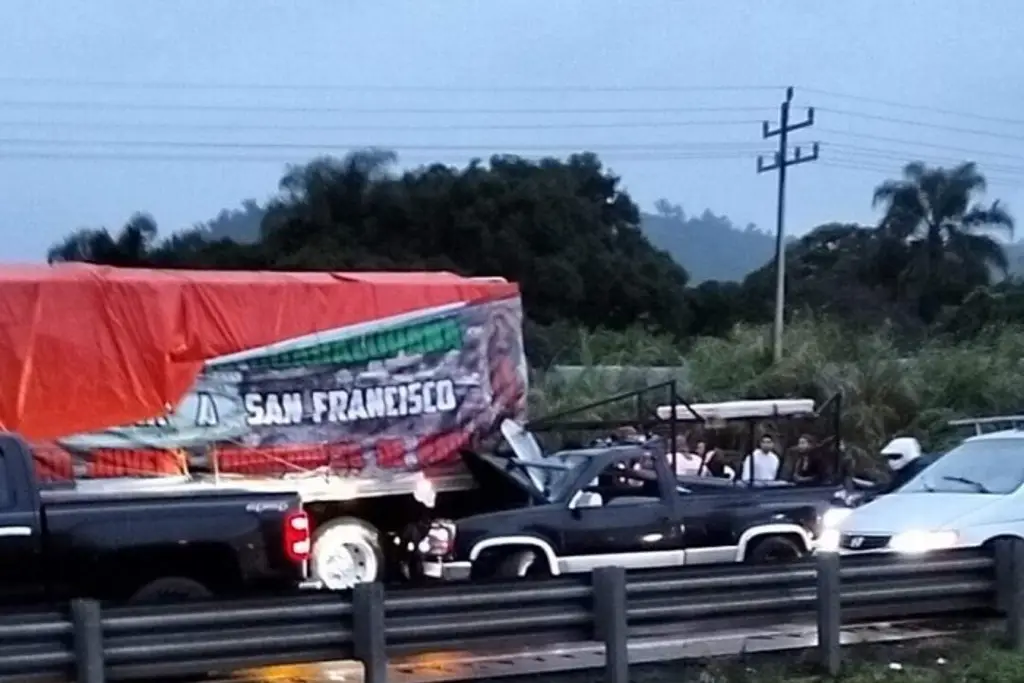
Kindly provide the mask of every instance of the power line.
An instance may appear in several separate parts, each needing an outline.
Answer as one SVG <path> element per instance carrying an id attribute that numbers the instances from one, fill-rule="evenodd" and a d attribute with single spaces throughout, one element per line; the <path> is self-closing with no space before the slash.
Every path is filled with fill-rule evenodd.
<path id="1" fill-rule="evenodd" d="M 985 130 L 965 128 L 943 124 L 906 119 L 840 109 L 819 108 L 819 111 L 858 118 L 918 127 L 968 134 L 1018 141 L 1024 141 L 1024 135 L 1015 135 Z"/>
<path id="2" fill-rule="evenodd" d="M 242 130 L 257 131 L 433 131 L 504 130 L 528 130 L 616 129 L 627 128 L 668 129 L 693 126 L 758 125 L 762 121 L 753 119 L 737 121 L 707 120 L 677 120 L 667 121 L 574 122 L 570 123 L 414 124 L 283 124 L 164 122 L 93 122 L 89 121 L 81 122 L 37 120 L 0 120 L 0 126 L 23 128 L 47 128 L 64 126 L 79 129 L 193 130 L 228 131 Z"/>
<path id="3" fill-rule="evenodd" d="M 1006 118 L 971 112 L 934 107 L 933 106 L 899 102 L 896 101 L 812 88 L 803 88 L 807 92 L 828 97 L 909 110 L 918 111 L 990 122 L 1024 126 L 1024 119 Z"/>
<path id="4" fill-rule="evenodd" d="M 568 149 L 591 151 L 607 150 L 628 151 L 664 151 L 713 148 L 714 144 L 694 142 L 622 143 L 581 143 L 543 144 L 501 143 L 473 144 L 421 144 L 349 142 L 294 143 L 288 142 L 226 142 L 167 140 L 69 139 L 37 138 L 10 138 L 0 138 L 0 145 L 30 145 L 80 147 L 94 146 L 135 148 L 142 147 L 163 147 L 181 149 L 276 150 L 321 151 L 331 149 L 365 149 L 369 147 L 410 151 L 449 152 L 483 151 L 493 154 L 494 150 L 511 149 L 563 152 Z M 746 148 L 753 152 L 749 142 Z"/>
<path id="5" fill-rule="evenodd" d="M 785 86 L 767 85 L 608 85 L 586 84 L 564 85 L 464 85 L 360 84 L 244 83 L 224 81 L 173 81 L 81 80 L 43 76 L 0 76 L 0 84 L 10 86 L 35 87 L 76 87 L 118 89 L 164 90 L 206 90 L 308 92 L 365 92 L 480 93 L 617 93 L 637 92 L 664 93 L 781 91 Z"/>
<path id="6" fill-rule="evenodd" d="M 160 103 L 120 102 L 77 100 L 73 101 L 35 100 L 2 100 L 0 108 L 20 109 L 97 110 L 128 111 L 175 111 L 307 114 L 331 114 L 452 115 L 470 114 L 483 115 L 639 114 L 667 114 L 745 112 L 766 112 L 770 107 L 758 106 L 676 107 L 623 107 L 603 108 L 585 107 L 474 108 L 371 107 L 316 105 L 276 105 L 188 103 L 176 102 Z"/>
<path id="7" fill-rule="evenodd" d="M 819 165 L 828 168 L 846 170 L 870 172 L 885 177 L 893 177 L 894 169 L 890 166 L 879 162 L 842 156 L 834 159 L 830 156 L 828 161 L 822 160 Z M 986 173 L 986 179 L 990 185 L 997 186 L 1017 188 L 1024 186 L 1024 176 L 1017 178 L 997 176 L 990 176 Z"/>
<path id="8" fill-rule="evenodd" d="M 906 145 L 916 146 L 975 155 L 984 155 L 1024 161 L 1024 155 L 954 146 L 922 141 L 911 141 L 904 138 L 885 136 L 824 128 L 818 128 L 823 133 L 854 138 Z"/>
<path id="9" fill-rule="evenodd" d="M 843 144 L 825 141 L 821 145 L 830 149 L 834 149 L 848 153 L 879 157 L 884 159 L 888 159 L 908 163 L 908 154 L 903 151 Z M 1024 166 L 1012 166 L 1003 164 L 984 162 L 984 171 L 989 171 L 1024 174 Z M 940 157 L 933 155 L 916 155 L 913 160 L 942 164 L 956 164 L 963 163 L 966 160 L 949 157 Z"/>
<path id="10" fill-rule="evenodd" d="M 281 155 L 221 154 L 178 154 L 111 152 L 83 152 L 23 150 L 4 150 L 0 156 L 0 161 L 23 160 L 95 161 L 99 160 L 151 162 L 215 162 L 268 163 L 305 163 L 308 159 L 299 162 L 293 157 Z M 687 161 L 748 160 L 752 157 L 752 152 L 728 151 L 682 151 L 673 153 L 646 153 L 614 152 L 602 156 L 602 161 L 670 162 Z M 424 162 L 450 163 L 434 155 L 415 154 L 411 155 L 401 154 L 400 160 L 414 159 Z M 526 154 L 492 153 L 485 156 L 516 156 L 529 157 L 534 155 Z"/>

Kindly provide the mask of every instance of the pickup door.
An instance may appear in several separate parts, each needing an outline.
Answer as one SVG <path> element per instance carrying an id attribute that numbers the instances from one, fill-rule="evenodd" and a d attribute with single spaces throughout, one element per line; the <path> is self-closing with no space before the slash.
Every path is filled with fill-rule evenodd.
<path id="1" fill-rule="evenodd" d="M 567 572 L 586 571 L 596 566 L 611 565 L 638 568 L 675 566 L 684 564 L 684 525 L 666 472 L 656 481 L 638 481 L 634 490 L 619 491 L 617 495 L 609 495 L 607 488 L 602 491 L 602 505 L 594 507 L 577 507 L 563 511 L 564 521 L 562 526 L 563 558 Z M 622 484 L 634 473 L 614 470 L 615 479 Z"/>
<path id="2" fill-rule="evenodd" d="M 33 487 L 33 479 L 26 470 L 31 461 L 23 446 L 18 440 L 8 436 L 0 436 L 0 600 L 7 602 L 24 602 L 37 600 L 45 593 L 45 568 L 42 559 L 42 539 L 37 491 Z"/>

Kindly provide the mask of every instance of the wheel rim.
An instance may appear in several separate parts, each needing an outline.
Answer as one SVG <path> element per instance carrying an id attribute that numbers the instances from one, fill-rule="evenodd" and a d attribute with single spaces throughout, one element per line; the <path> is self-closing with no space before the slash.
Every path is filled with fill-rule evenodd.
<path id="1" fill-rule="evenodd" d="M 358 583 L 372 582 L 376 579 L 379 569 L 377 553 L 372 541 L 361 536 L 355 536 L 350 529 L 340 527 L 327 533 L 316 549 L 313 565 L 314 575 L 330 590 L 343 590 L 351 588 Z"/>

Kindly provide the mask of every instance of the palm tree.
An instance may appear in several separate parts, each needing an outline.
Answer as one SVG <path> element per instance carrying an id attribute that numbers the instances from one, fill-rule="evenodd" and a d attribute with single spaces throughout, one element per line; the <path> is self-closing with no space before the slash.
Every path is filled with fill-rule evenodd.
<path id="1" fill-rule="evenodd" d="M 872 206 L 884 206 L 885 213 L 878 227 L 884 237 L 899 241 L 907 246 L 909 258 L 901 276 L 901 289 L 913 288 L 918 292 L 920 311 L 926 321 L 932 320 L 947 297 L 951 285 L 961 297 L 967 289 L 990 283 L 992 268 L 1006 273 L 1008 265 L 1003 246 L 987 232 L 998 231 L 1012 237 L 1014 220 L 998 201 L 986 206 L 974 201 L 986 188 L 986 181 L 973 162 L 966 162 L 951 169 L 939 167 L 931 168 L 920 161 L 904 166 L 902 179 L 886 181 L 875 189 Z"/>

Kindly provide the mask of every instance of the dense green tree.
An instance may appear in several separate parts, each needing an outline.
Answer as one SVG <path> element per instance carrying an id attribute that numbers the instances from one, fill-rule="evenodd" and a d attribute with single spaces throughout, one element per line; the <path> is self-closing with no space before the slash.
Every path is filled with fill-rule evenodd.
<path id="1" fill-rule="evenodd" d="M 915 326 L 914 316 L 887 285 L 899 275 L 905 264 L 906 250 L 900 241 L 891 239 L 874 228 L 851 224 L 827 224 L 814 229 L 787 248 L 787 309 L 789 313 L 811 312 L 844 321 L 849 326 L 867 328 L 887 323 L 906 328 Z M 738 297 L 739 318 L 752 322 L 766 322 L 770 319 L 775 291 L 775 269 L 773 263 L 769 263 L 747 276 Z"/>
<path id="2" fill-rule="evenodd" d="M 115 237 L 106 229 L 83 228 L 74 232 L 48 251 L 47 258 L 49 263 L 73 261 L 83 261 L 118 266 L 128 266 L 137 265 L 145 261 L 157 237 L 157 224 L 149 214 L 136 213 Z"/>

